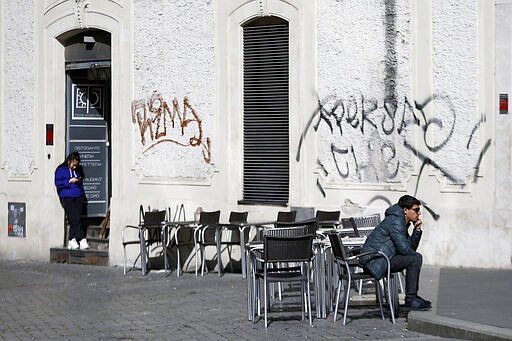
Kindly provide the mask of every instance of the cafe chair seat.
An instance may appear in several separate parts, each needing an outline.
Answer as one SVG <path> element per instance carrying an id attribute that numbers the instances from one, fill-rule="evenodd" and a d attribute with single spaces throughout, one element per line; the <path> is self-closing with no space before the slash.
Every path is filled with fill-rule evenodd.
<path id="1" fill-rule="evenodd" d="M 345 285 L 343 302 L 344 308 L 343 325 L 345 325 L 347 317 L 351 291 L 351 285 L 352 281 L 361 280 L 372 280 L 375 284 L 382 319 L 384 319 L 384 315 L 382 301 L 382 289 L 379 280 L 367 272 L 358 264 L 358 259 L 364 255 L 373 254 L 377 257 L 381 257 L 385 258 L 388 266 L 387 274 L 384 278 L 384 287 L 387 288 L 387 300 L 389 307 L 392 323 L 395 324 L 395 311 L 392 304 L 396 301 L 394 293 L 392 291 L 390 268 L 389 260 L 385 254 L 379 251 L 362 253 L 355 255 L 349 256 L 338 233 L 331 231 L 328 235 L 335 262 L 338 266 L 338 279 L 336 301 L 334 316 L 334 321 L 336 321 L 341 290 L 344 282 Z M 356 272 L 357 267 L 363 271 Z"/>
<path id="2" fill-rule="evenodd" d="M 244 246 L 249 240 L 250 226 L 246 224 L 247 222 L 248 212 L 230 212 L 229 223 L 228 225 L 224 225 L 220 228 L 218 237 L 219 237 L 220 246 L 226 246 L 229 257 L 229 262 L 232 272 L 234 271 L 233 267 L 232 250 L 232 246 L 239 246 L 241 250 L 241 257 L 245 257 L 244 252 Z M 220 268 L 221 273 L 223 271 L 221 255 L 222 250 L 218 250 L 221 251 L 217 255 L 221 269 Z"/>
<path id="3" fill-rule="evenodd" d="M 159 245 L 163 247 L 162 227 L 166 220 L 167 211 L 165 210 L 150 211 L 144 212 L 143 206 L 140 204 L 139 211 L 139 223 L 137 226 L 133 225 L 126 225 L 121 232 L 121 237 L 123 249 L 123 270 L 124 276 L 129 271 L 127 267 L 127 246 L 134 245 L 139 247 L 139 252 L 133 263 L 132 269 L 136 269 L 136 264 L 141 257 L 140 247 L 144 247 L 147 260 L 147 268 L 150 269 L 149 258 L 152 245 Z M 144 245 L 141 245 L 141 234 L 144 234 Z"/>
<path id="4" fill-rule="evenodd" d="M 311 327 L 312 325 L 312 319 L 310 285 L 310 263 L 313 257 L 312 245 L 313 239 L 313 234 L 304 234 L 305 229 L 300 227 L 293 227 L 289 228 L 268 229 L 263 232 L 263 249 L 259 251 L 254 251 L 253 255 L 260 266 L 254 266 L 252 275 L 255 286 L 252 291 L 252 307 L 256 307 L 256 300 L 260 300 L 260 304 L 264 305 L 264 311 L 265 329 L 268 325 L 268 312 L 270 303 L 269 294 L 269 283 L 297 282 L 301 283 L 301 315 L 303 320 L 307 310 Z M 259 294 L 260 291 L 258 283 L 263 280 L 263 297 L 261 298 Z M 251 320 L 255 321 L 254 316 Z M 274 265 L 279 264 L 279 267 Z"/>
<path id="5" fill-rule="evenodd" d="M 316 214 L 315 216 L 318 222 L 318 233 L 317 237 L 326 238 L 326 233 L 334 229 L 337 229 L 340 224 L 340 217 L 341 211 L 331 211 L 317 210 Z"/>
<path id="6" fill-rule="evenodd" d="M 205 271 L 207 271 L 206 260 L 206 246 L 216 246 L 216 255 L 220 255 L 220 246 L 218 226 L 221 210 L 216 211 L 208 212 L 200 212 L 199 224 L 195 231 L 195 241 L 200 252 L 200 256 L 201 276 L 203 276 Z M 217 258 L 217 265 L 219 269 L 219 277 L 221 274 L 221 265 L 220 258 Z M 196 267 L 196 276 L 197 274 L 197 265 Z"/>

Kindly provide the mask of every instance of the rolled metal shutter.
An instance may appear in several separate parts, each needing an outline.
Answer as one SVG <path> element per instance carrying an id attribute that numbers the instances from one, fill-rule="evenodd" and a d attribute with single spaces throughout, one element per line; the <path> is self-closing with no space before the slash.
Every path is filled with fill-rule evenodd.
<path id="1" fill-rule="evenodd" d="M 287 205 L 289 196 L 289 34 L 288 23 L 281 24 L 249 26 L 243 27 L 244 45 L 244 75 L 244 114 L 243 118 L 244 132 L 243 147 L 244 151 L 243 184 L 243 203 L 259 203 Z"/>

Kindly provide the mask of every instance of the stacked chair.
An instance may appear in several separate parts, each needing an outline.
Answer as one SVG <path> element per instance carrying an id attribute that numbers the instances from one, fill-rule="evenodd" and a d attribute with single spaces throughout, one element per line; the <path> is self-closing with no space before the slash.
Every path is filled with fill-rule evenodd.
<path id="1" fill-rule="evenodd" d="M 144 234 L 144 244 L 147 261 L 147 265 L 141 264 L 141 268 L 146 266 L 148 269 L 143 269 L 143 273 L 150 268 L 149 260 L 150 258 L 151 246 L 155 244 L 162 247 L 163 252 L 165 252 L 165 247 L 163 244 L 162 227 L 165 223 L 167 219 L 167 210 L 162 210 L 150 211 L 144 212 L 143 206 L 140 204 L 139 211 L 139 223 L 137 226 L 131 225 L 127 225 L 122 229 L 121 234 L 123 249 L 123 272 L 126 276 L 127 271 L 127 246 L 134 245 L 140 248 L 141 246 L 141 234 Z M 141 257 L 140 251 L 133 264 L 132 269 L 135 268 L 136 263 Z M 137 237 L 133 237 L 135 233 L 129 233 L 130 230 L 137 231 Z"/>
<path id="2" fill-rule="evenodd" d="M 207 271 L 205 250 L 207 246 L 215 246 L 216 250 L 218 271 L 220 276 L 222 271 L 221 268 L 222 267 L 220 255 L 220 242 L 218 234 L 218 225 L 220 217 L 220 210 L 209 212 L 201 212 L 200 215 L 199 224 L 196 228 L 194 233 L 196 248 L 196 276 L 197 274 L 197 249 L 199 249 L 201 257 L 201 276 L 203 276 L 205 271 Z"/>
<path id="3" fill-rule="evenodd" d="M 333 229 L 337 229 L 340 223 L 339 223 L 341 211 L 328 211 L 318 210 L 315 216 L 319 224 L 318 229 L 319 235 L 323 238 L 325 238 L 325 233 Z"/>
<path id="4" fill-rule="evenodd" d="M 245 257 L 244 252 L 243 252 L 245 243 L 248 242 L 249 238 L 250 226 L 246 225 L 244 226 L 240 226 L 247 223 L 248 212 L 230 212 L 229 221 L 229 225 L 222 226 L 219 230 L 219 239 L 221 247 L 225 245 L 227 249 L 229 257 L 231 269 L 232 273 L 234 271 L 233 266 L 233 262 L 232 255 L 231 251 L 233 246 L 240 246 L 241 253 L 241 257 Z M 221 254 L 222 250 L 216 255 L 219 260 L 219 264 L 221 264 Z M 228 234 L 229 239 L 223 237 Z M 246 269 L 242 269 L 243 272 Z"/>
<path id="5" fill-rule="evenodd" d="M 368 235 L 381 221 L 380 214 L 376 213 L 371 215 L 355 217 L 345 218 L 341 220 L 343 228 L 348 229 L 352 229 L 355 237 L 360 237 Z"/>

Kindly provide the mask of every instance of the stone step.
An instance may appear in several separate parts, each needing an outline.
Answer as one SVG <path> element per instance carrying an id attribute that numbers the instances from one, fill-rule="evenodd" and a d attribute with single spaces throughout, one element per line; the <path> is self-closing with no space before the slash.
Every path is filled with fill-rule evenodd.
<path id="1" fill-rule="evenodd" d="M 97 225 L 89 225 L 87 228 L 87 235 L 88 241 L 90 237 L 100 238 L 101 228 L 101 226 Z M 106 238 L 107 240 L 109 239 L 107 238 Z"/>
<path id="2" fill-rule="evenodd" d="M 87 228 L 87 236 L 86 236 L 89 246 L 89 250 L 68 250 L 66 244 L 63 248 L 57 247 L 50 249 L 50 263 L 82 264 L 87 265 L 100 265 L 104 266 L 108 265 L 108 250 L 109 246 L 108 229 L 105 231 L 106 237 L 101 237 L 103 218 L 99 217 L 100 218 L 88 218 L 84 219 L 83 223 Z M 69 235 L 69 225 L 66 225 L 67 235 Z"/>
<path id="3" fill-rule="evenodd" d="M 66 248 L 50 248 L 50 263 L 80 264 L 87 265 L 108 266 L 108 251 L 92 250 L 70 250 Z"/>
<path id="4" fill-rule="evenodd" d="M 88 243 L 91 250 L 93 250 L 108 251 L 109 245 L 109 238 L 91 237 L 88 234 L 87 239 Z"/>

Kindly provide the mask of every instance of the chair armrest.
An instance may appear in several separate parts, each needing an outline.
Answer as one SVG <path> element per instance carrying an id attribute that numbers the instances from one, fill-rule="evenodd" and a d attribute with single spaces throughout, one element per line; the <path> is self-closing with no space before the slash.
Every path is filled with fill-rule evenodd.
<path id="1" fill-rule="evenodd" d="M 204 227 L 204 225 L 200 224 L 198 225 L 194 227 L 193 226 L 194 234 L 194 235 L 199 234 L 199 238 L 202 234 L 202 231 Z"/>
<path id="2" fill-rule="evenodd" d="M 125 235 L 127 230 L 130 229 L 135 229 L 140 230 L 140 227 L 138 226 L 130 225 L 126 225 L 121 231 L 121 236 L 123 244 L 125 241 Z"/>
<path id="3" fill-rule="evenodd" d="M 355 255 L 359 255 L 362 249 L 362 247 L 353 247 L 351 248 L 346 248 L 346 253 L 352 255 L 357 256 Z"/>
<path id="4" fill-rule="evenodd" d="M 255 249 L 249 250 L 255 260 L 258 262 L 263 263 L 265 262 L 263 258 L 261 257 L 262 253 L 263 250 L 259 248 Z"/>
<path id="5" fill-rule="evenodd" d="M 232 223 L 228 224 L 224 224 L 218 225 L 219 233 L 219 240 L 222 242 L 223 233 L 226 231 L 231 231 L 231 233 L 237 233 L 240 235 L 240 239 L 242 239 L 243 231 L 245 230 L 246 226 L 238 223 Z"/>
<path id="6" fill-rule="evenodd" d="M 390 261 L 388 257 L 381 251 L 368 251 L 370 252 L 365 252 L 360 254 L 349 257 L 346 258 L 347 261 L 354 259 L 358 259 L 357 260 L 361 257 L 367 255 L 371 255 L 373 254 L 378 255 L 381 257 L 385 258 L 385 259 L 387 263 L 387 278 L 389 281 L 390 275 Z M 361 265 L 363 268 L 365 267 Z"/>
<path id="7" fill-rule="evenodd" d="M 208 224 L 209 225 L 199 225 L 196 229 L 197 233 L 201 234 L 200 235 L 200 241 L 204 241 L 204 235 L 206 231 L 212 229 L 215 231 L 219 228 L 218 227 L 215 223 L 215 225 L 211 224 L 212 225 Z"/>
<path id="8" fill-rule="evenodd" d="M 322 239 L 326 239 L 328 234 L 332 232 L 336 232 L 337 231 L 336 229 L 331 227 L 332 228 L 326 229 L 327 228 L 321 229 L 317 229 L 316 232 L 317 237 L 320 237 Z"/>
<path id="9" fill-rule="evenodd" d="M 201 225 L 197 226 L 194 225 L 196 224 L 178 224 L 176 228 L 174 230 L 174 240 L 176 244 L 176 245 L 180 245 L 180 242 L 178 236 L 180 230 L 185 229 L 193 229 L 192 235 L 194 239 L 196 238 L 197 230 Z"/>
<path id="10" fill-rule="evenodd" d="M 245 230 L 245 229 L 250 226 L 241 225 L 243 224 L 231 223 L 233 224 L 225 224 L 219 225 L 218 224 L 221 235 L 223 231 L 232 231 L 241 232 Z"/>

